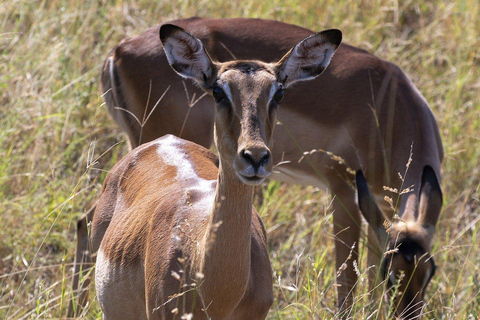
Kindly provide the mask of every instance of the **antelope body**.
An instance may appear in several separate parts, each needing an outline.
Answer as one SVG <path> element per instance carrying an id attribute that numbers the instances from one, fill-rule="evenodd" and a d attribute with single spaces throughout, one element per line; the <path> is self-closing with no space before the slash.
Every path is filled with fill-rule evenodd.
<path id="1" fill-rule="evenodd" d="M 271 146 L 278 105 L 283 96 L 283 90 L 295 82 L 312 79 L 320 74 L 328 65 L 341 40 L 341 33 L 337 30 L 329 30 L 309 37 L 300 42 L 277 63 L 266 63 L 259 61 L 237 61 L 219 63 L 211 60 L 201 41 L 182 29 L 173 25 L 164 25 L 160 30 L 160 37 L 169 63 L 177 74 L 193 80 L 207 93 L 213 95 L 215 102 L 214 136 L 219 158 L 203 147 L 191 142 L 169 135 L 140 146 L 129 153 L 108 174 L 96 206 L 92 227 L 91 241 L 93 251 L 98 251 L 95 279 L 98 299 L 106 319 L 172 319 L 188 313 L 196 319 L 264 319 L 272 303 L 272 274 L 265 243 L 265 231 L 257 213 L 252 206 L 253 186 L 263 182 L 272 172 Z"/>
<path id="2" fill-rule="evenodd" d="M 422 249 L 415 251 L 429 253 L 440 211 L 438 206 L 429 211 L 429 230 L 417 220 L 418 202 L 422 178 L 425 168 L 430 167 L 436 180 L 440 181 L 440 168 L 443 157 L 443 148 L 436 121 L 426 101 L 408 77 L 400 68 L 361 49 L 342 43 L 329 67 L 322 76 L 308 82 L 302 82 L 289 88 L 278 114 L 280 124 L 274 134 L 275 147 L 271 150 L 274 158 L 283 164 L 276 167 L 271 178 L 281 181 L 328 188 L 333 196 L 336 267 L 343 270 L 337 279 L 338 305 L 347 314 L 354 297 L 353 293 L 357 279 L 353 264 L 358 258 L 358 247 L 361 231 L 361 212 L 356 201 L 354 184 L 355 171 L 362 170 L 366 176 L 371 192 L 387 219 L 393 223 L 391 230 L 404 230 L 387 234 L 367 217 L 369 231 L 369 265 L 381 266 L 387 242 L 399 245 L 404 237 L 393 237 L 399 233 L 406 234 L 405 221 L 409 221 L 407 245 Z M 102 74 L 102 83 L 108 110 L 114 119 L 127 134 L 132 147 L 169 133 L 176 135 L 209 148 L 213 140 L 214 102 L 208 95 L 196 101 L 203 93 L 198 87 L 181 81 L 170 68 L 157 36 L 159 25 L 136 37 L 125 39 L 115 48 L 107 59 Z M 313 34 L 310 30 L 281 22 L 253 19 L 208 19 L 190 18 L 171 22 L 187 29 L 201 39 L 212 56 L 220 61 L 230 60 L 234 56 L 240 59 L 259 59 L 263 61 L 276 61 L 298 41 Z M 418 278 L 419 285 L 411 284 L 405 288 L 404 304 L 400 304 L 396 315 L 405 314 L 401 306 L 416 304 L 423 299 L 424 290 L 433 272 L 433 267 L 418 268 L 418 259 L 412 263 L 409 255 L 403 255 L 403 249 L 391 260 L 390 267 L 404 270 Z M 89 260 L 86 221 L 91 221 L 93 214 L 91 210 L 85 219 L 80 221 L 76 261 Z M 405 219 L 393 221 L 393 209 L 383 200 L 385 196 L 391 197 L 397 202 L 396 213 Z M 399 195 L 386 190 L 384 186 L 399 190 L 412 186 L 412 191 Z M 141 120 L 151 113 L 149 119 L 141 127 L 132 115 Z M 415 297 L 415 301 L 406 301 L 407 297 Z M 405 170 L 411 155 L 413 160 Z M 377 272 L 372 272 L 372 280 Z"/>
<path id="3" fill-rule="evenodd" d="M 93 244 L 96 250 L 101 242 L 95 274 L 98 298 L 106 319 L 169 319 L 192 313 L 195 319 L 207 319 L 207 315 L 215 319 L 264 319 L 273 301 L 271 269 L 265 245 L 265 231 L 256 210 L 252 210 L 250 187 L 238 181 L 229 182 L 228 187 L 236 186 L 234 190 L 218 190 L 225 200 L 215 199 L 215 190 L 217 186 L 218 158 L 205 148 L 171 135 L 167 135 L 136 149 L 114 167 L 105 182 L 105 188 L 99 201 L 92 230 Z M 220 248 L 211 247 L 209 254 L 220 260 L 215 265 L 216 269 L 208 271 L 200 267 L 208 246 L 216 245 Z M 211 211 L 215 204 L 227 212 L 220 217 L 211 217 Z M 175 300 L 170 297 L 187 292 Z M 105 232 L 104 224 L 109 224 Z M 195 291 L 196 286 L 201 294 Z"/>

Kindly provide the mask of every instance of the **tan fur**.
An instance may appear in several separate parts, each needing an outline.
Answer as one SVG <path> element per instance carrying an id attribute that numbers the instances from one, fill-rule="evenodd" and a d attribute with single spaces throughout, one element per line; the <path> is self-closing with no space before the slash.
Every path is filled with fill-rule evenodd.
<path id="1" fill-rule="evenodd" d="M 432 237 L 420 224 L 415 221 L 402 221 L 393 223 L 390 233 L 390 244 L 387 250 L 400 250 L 400 247 L 410 245 L 407 243 L 403 243 L 404 239 L 414 240 L 426 252 L 417 252 L 413 257 L 413 261 L 407 261 L 402 254 L 394 253 L 387 254 L 392 256 L 390 261 L 388 261 L 387 272 L 391 280 L 391 284 L 395 285 L 399 284 L 397 296 L 394 300 L 396 314 L 402 319 L 418 319 L 424 307 L 424 297 L 426 286 L 434 272 L 433 261 L 429 253 L 431 245 Z M 400 277 L 404 278 L 400 282 Z"/>
<path id="2" fill-rule="evenodd" d="M 416 194 L 408 194 L 407 199 L 407 204 L 393 220 L 385 216 L 375 202 L 374 197 L 370 194 L 368 186 L 362 172 L 358 171 L 356 175 L 357 194 L 359 207 L 372 228 L 376 230 L 381 242 L 386 249 L 382 260 L 381 279 L 386 281 L 389 300 L 393 301 L 393 309 L 398 317 L 402 319 L 416 319 L 420 317 L 424 306 L 424 298 L 425 290 L 435 272 L 436 267 L 433 258 L 430 253 L 435 227 L 442 204 L 442 195 L 439 183 L 435 173 L 431 167 L 427 166 L 422 171 L 419 202 Z M 375 283 L 371 283 L 371 288 L 375 287 Z M 386 221 L 388 228 L 384 227 Z M 386 287 L 379 287 L 383 290 Z"/>
<path id="3" fill-rule="evenodd" d="M 191 313 L 195 319 L 264 319 L 273 301 L 271 268 L 266 248 L 265 230 L 257 213 L 252 207 L 253 187 L 270 175 L 272 168 L 271 148 L 276 117 L 276 104 L 272 95 L 287 83 L 278 77 L 278 69 L 293 70 L 285 72 L 291 83 L 315 77 L 323 71 L 341 40 L 341 33 L 337 30 L 330 30 L 305 40 L 299 44 L 322 38 L 318 42 L 330 46 L 327 52 L 316 47 L 310 48 L 312 54 L 323 52 L 313 61 L 324 66 L 311 71 L 301 58 L 287 56 L 275 65 L 256 61 L 213 62 L 198 39 L 175 25 L 162 26 L 160 34 L 170 64 L 180 75 L 193 79 L 208 93 L 214 95 L 221 86 L 225 95 L 217 100 L 214 125 L 215 144 L 219 153 L 219 160 L 203 147 L 170 134 L 134 149 L 113 168 L 106 177 L 92 222 L 91 245 L 94 252 L 98 251 L 96 274 L 97 297 L 106 319 L 172 319 L 178 314 Z M 291 65 L 297 66 L 303 73 L 294 70 Z"/>
<path id="4" fill-rule="evenodd" d="M 363 50 L 343 44 L 322 76 L 312 81 L 301 83 L 287 90 L 278 112 L 278 118 L 283 124 L 276 129 L 274 136 L 275 146 L 272 150 L 274 160 L 291 161 L 278 167 L 272 178 L 290 182 L 294 181 L 329 188 L 336 197 L 333 203 L 334 217 L 334 232 L 338 238 L 335 244 L 337 269 L 345 262 L 353 245 L 357 244 L 345 270 L 338 279 L 338 301 L 342 308 L 348 307 L 353 299 L 352 293 L 357 277 L 352 266 L 357 257 L 361 220 L 352 185 L 353 175 L 346 170 L 347 166 L 353 170 L 363 169 L 375 196 L 381 199 L 392 194 L 384 190 L 383 185 L 399 189 L 402 185 L 397 173 L 404 174 L 412 146 L 413 158 L 403 187 L 414 185 L 413 193 L 418 196 L 421 173 L 424 165 L 430 165 L 440 178 L 440 167 L 443 157 L 443 149 L 436 121 L 425 100 L 402 70 L 394 64 L 380 59 Z M 104 91 L 112 90 L 105 95 L 110 114 L 127 134 L 133 146 L 152 140 L 166 133 L 171 133 L 208 147 L 212 144 L 214 111 L 211 97 L 203 97 L 192 109 L 188 106 L 182 81 L 176 77 L 166 62 L 161 43 L 155 37 L 159 30 L 157 26 L 138 36 L 123 40 L 106 61 L 102 77 Z M 277 60 L 299 40 L 314 33 L 310 30 L 280 22 L 252 19 L 209 19 L 191 18 L 172 22 L 187 29 L 201 39 L 214 59 L 225 61 L 232 59 L 232 54 L 241 59 Z M 169 85 L 171 87 L 141 131 L 129 114 L 113 107 L 126 108 L 141 119 L 147 106 L 148 113 Z M 196 86 L 186 83 L 189 96 L 199 97 L 203 92 Z M 407 196 L 402 195 L 399 204 L 401 213 L 407 204 Z M 299 162 L 304 151 L 318 150 Z M 150 84 L 152 89 L 150 97 L 148 95 Z"/>
<path id="5" fill-rule="evenodd" d="M 210 227 L 208 198 L 206 207 L 201 205 L 207 196 L 213 201 L 212 193 L 215 189 L 215 183 L 211 184 L 212 190 L 197 190 L 187 188 L 194 181 L 175 181 L 176 170 L 181 170 L 183 163 L 178 163 L 178 169 L 163 162 L 157 151 L 157 146 L 167 139 L 172 140 L 194 165 L 199 179 L 215 180 L 217 176 L 217 158 L 204 148 L 171 136 L 167 136 L 135 150 L 112 169 L 105 182 L 105 187 L 99 200 L 92 227 L 92 233 L 94 252 L 100 247 L 101 260 L 97 278 L 106 279 L 104 268 L 116 270 L 100 293 L 109 298 L 100 301 L 106 313 L 106 317 L 111 319 L 154 318 L 164 319 L 173 317 L 172 310 L 186 301 L 189 308 L 180 311 L 193 312 L 196 318 L 205 318 L 199 294 L 193 291 L 167 304 L 169 297 L 187 290 L 196 282 L 196 273 L 201 271 L 197 255 L 206 254 L 198 247 Z M 259 285 L 254 288 L 249 285 L 239 293 L 238 301 L 251 300 L 247 307 L 239 308 L 234 312 L 242 314 L 257 309 L 264 316 L 271 303 L 271 272 L 265 246 L 265 233 L 257 214 L 254 210 L 251 225 L 251 256 L 247 274 L 247 283 L 254 281 Z M 215 285 L 235 292 L 235 267 L 227 265 L 224 270 L 226 280 Z M 208 311 L 208 315 L 228 314 L 233 318 L 232 311 L 226 311 L 217 305 L 218 297 L 207 296 L 203 303 L 208 304 L 215 300 Z M 198 287 L 207 287 L 209 278 L 198 279 Z M 231 247 L 234 238 L 229 240 L 217 239 L 224 246 Z M 240 239 L 239 229 L 226 231 Z M 229 251 L 223 261 L 234 263 Z M 116 203 L 113 216 L 110 211 L 110 203 Z M 181 276 L 181 282 L 172 275 L 172 271 Z M 252 318 L 263 318 L 257 313 L 250 313 Z M 105 221 L 109 222 L 107 230 L 103 228 Z M 144 297 L 138 296 L 134 292 L 145 293 Z M 182 288 L 181 284 L 191 285 Z M 123 309 L 122 300 L 127 308 Z M 219 288 L 216 294 L 222 294 Z M 247 199 L 252 196 L 247 192 Z M 224 292 L 222 297 L 229 297 Z"/>

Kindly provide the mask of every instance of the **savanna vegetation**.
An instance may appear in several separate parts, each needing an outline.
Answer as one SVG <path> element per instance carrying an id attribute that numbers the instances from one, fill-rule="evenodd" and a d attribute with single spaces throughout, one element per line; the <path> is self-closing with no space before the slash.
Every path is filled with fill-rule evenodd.
<path id="1" fill-rule="evenodd" d="M 479 319 L 480 313 L 480 128 L 480 2 L 473 0 L 432 1 L 276 0 L 265 2 L 254 0 L 234 1 L 212 0 L 147 1 L 65 0 L 4 0 L 0 6 L 0 317 L 7 319 L 59 318 L 65 315 L 71 293 L 70 286 L 77 220 L 94 202 L 106 173 L 128 150 L 126 138 L 108 116 L 99 87 L 99 76 L 102 64 L 109 51 L 124 37 L 136 35 L 153 25 L 170 19 L 193 16 L 212 17 L 257 17 L 293 23 L 315 30 L 337 28 L 343 31 L 344 41 L 365 49 L 384 59 L 397 63 L 410 77 L 428 101 L 438 121 L 445 149 L 442 184 L 444 195 L 443 213 L 439 221 L 433 254 L 439 267 L 426 295 L 426 318 L 445 319 Z M 335 317 L 335 277 L 331 198 L 328 193 L 311 187 L 302 187 L 270 182 L 264 189 L 264 202 L 259 209 L 268 231 L 268 243 L 275 279 L 274 289 L 275 301 L 269 315 L 269 319 L 330 319 Z M 361 242 L 360 249 L 358 296 L 352 317 L 356 319 L 388 318 L 390 310 L 384 307 L 377 311 L 379 302 L 370 300 L 368 293 L 365 245 Z M 102 317 L 92 287 L 91 302 L 81 317 L 89 319 Z"/>

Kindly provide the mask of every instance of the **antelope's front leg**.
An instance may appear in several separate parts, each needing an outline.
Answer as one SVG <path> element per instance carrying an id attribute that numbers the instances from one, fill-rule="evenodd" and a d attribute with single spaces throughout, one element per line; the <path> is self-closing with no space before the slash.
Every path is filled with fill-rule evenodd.
<path id="1" fill-rule="evenodd" d="M 354 194 L 353 190 L 343 190 L 343 193 L 334 193 L 335 197 L 333 204 L 334 213 L 333 214 L 335 241 L 336 271 L 337 283 L 337 303 L 342 316 L 347 316 L 352 305 L 354 300 L 354 289 L 357 282 L 357 275 L 353 268 L 353 261 L 358 262 L 358 248 L 361 226 L 361 221 L 359 209 L 354 199 Z"/>

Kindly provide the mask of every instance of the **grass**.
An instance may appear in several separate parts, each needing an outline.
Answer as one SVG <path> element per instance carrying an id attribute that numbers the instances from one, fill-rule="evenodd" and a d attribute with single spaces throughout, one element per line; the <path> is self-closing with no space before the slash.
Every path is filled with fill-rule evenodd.
<path id="1" fill-rule="evenodd" d="M 99 88 L 99 72 L 104 59 L 113 46 L 126 36 L 133 36 L 162 21 L 196 15 L 204 17 L 260 17 L 294 23 L 316 30 L 334 27 L 342 30 L 345 42 L 364 48 L 385 59 L 395 62 L 406 71 L 429 102 L 438 120 L 446 154 L 443 169 L 444 206 L 433 251 L 439 269 L 426 295 L 428 319 L 476 319 L 480 317 L 480 237 L 479 232 L 480 178 L 480 3 L 476 0 L 429 1 L 273 0 L 268 2 L 203 0 L 157 1 L 52 0 L 48 1 L 4 0 L 0 9 L 0 317 L 8 319 L 57 318 L 65 314 L 69 292 L 76 220 L 94 201 L 108 169 L 128 150 L 125 138 L 107 114 Z M 270 319 L 330 319 L 335 315 L 335 280 L 333 234 L 329 195 L 312 187 L 304 188 L 271 182 L 265 190 L 265 204 L 260 210 L 268 231 L 270 256 L 275 274 L 275 302 L 269 314 Z M 364 294 L 369 291 L 363 275 L 358 288 L 359 298 L 355 305 L 354 319 L 365 319 L 377 309 Z M 83 316 L 89 319 L 101 317 L 98 304 L 94 298 Z M 365 253 L 358 268 L 360 274 L 365 275 Z M 378 313 L 385 317 L 387 307 Z"/>

